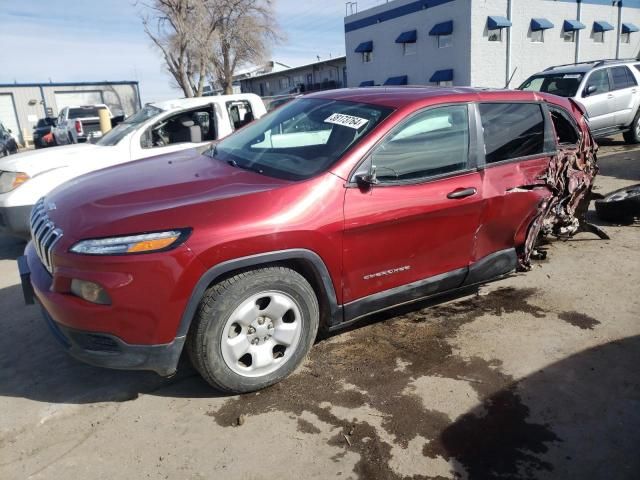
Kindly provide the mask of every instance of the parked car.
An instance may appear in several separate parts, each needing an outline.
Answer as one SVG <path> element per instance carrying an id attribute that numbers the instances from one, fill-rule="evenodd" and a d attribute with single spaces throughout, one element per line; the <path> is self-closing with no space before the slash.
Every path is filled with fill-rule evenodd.
<path id="1" fill-rule="evenodd" d="M 99 109 L 106 109 L 109 113 L 110 119 L 112 115 L 108 105 L 100 104 L 96 105 L 78 106 L 63 107 L 59 113 L 56 124 L 52 129 L 56 144 L 62 145 L 85 142 L 90 138 L 98 138 L 102 136 L 102 131 L 100 130 Z"/>
<path id="2" fill-rule="evenodd" d="M 56 118 L 50 117 L 46 117 L 38 120 L 38 121 L 33 131 L 33 142 L 36 149 L 43 148 L 56 145 L 52 129 L 56 124 Z"/>
<path id="3" fill-rule="evenodd" d="M 525 90 L 545 92 L 574 99 L 583 105 L 586 109 L 592 134 L 597 138 L 614 135 L 622 133 L 627 143 L 640 143 L 640 64 L 638 60 L 601 60 L 597 61 L 551 67 L 528 78 L 519 88 Z"/>
<path id="4" fill-rule="evenodd" d="M 192 150 L 122 165 L 87 175 L 39 200 L 30 219 L 33 239 L 18 262 L 29 301 L 31 285 L 56 337 L 72 355 L 91 364 L 122 369 L 149 369 L 166 376 L 174 373 L 184 346 L 197 370 L 213 386 L 228 392 L 245 392 L 269 386 L 291 373 L 310 350 L 319 327 L 333 330 L 371 313 L 491 280 L 513 271 L 530 253 L 541 228 L 559 234 L 575 233 L 580 223 L 572 214 L 589 191 L 595 170 L 595 147 L 579 106 L 560 97 L 523 92 L 433 88 L 364 88 L 328 91 L 296 99 L 202 153 Z"/>
<path id="5" fill-rule="evenodd" d="M 59 185 L 82 174 L 125 162 L 206 145 L 212 141 L 224 137 L 253 120 L 266 114 L 265 108 L 258 95 L 247 94 L 174 100 L 149 104 L 110 131 L 95 143 L 62 146 L 55 149 L 25 152 L 0 162 L 0 232 L 29 238 L 29 215 L 34 204 L 40 197 Z"/>
<path id="6" fill-rule="evenodd" d="M 11 154 L 17 153 L 18 150 L 18 146 L 16 141 L 12 134 L 11 130 L 4 127 L 4 126 L 0 121 L 0 157 L 4 157 Z"/>

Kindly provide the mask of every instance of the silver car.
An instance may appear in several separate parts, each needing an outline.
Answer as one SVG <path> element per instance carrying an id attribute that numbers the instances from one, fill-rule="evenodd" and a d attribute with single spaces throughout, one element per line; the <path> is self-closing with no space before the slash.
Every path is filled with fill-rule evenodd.
<path id="1" fill-rule="evenodd" d="M 528 78 L 519 88 L 520 90 L 540 91 L 574 99 L 585 107 L 592 132 L 595 138 L 615 135 L 621 133 L 627 143 L 640 143 L 640 62 L 636 60 L 602 60 L 590 62 L 551 67 Z"/>

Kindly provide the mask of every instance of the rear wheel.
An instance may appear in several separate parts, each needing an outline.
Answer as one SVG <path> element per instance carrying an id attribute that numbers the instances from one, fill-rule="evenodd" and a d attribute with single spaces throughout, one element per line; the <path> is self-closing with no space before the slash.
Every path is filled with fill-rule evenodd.
<path id="1" fill-rule="evenodd" d="M 74 138 L 72 134 L 70 133 L 68 133 L 68 142 L 69 144 L 73 144 L 77 142 L 74 141 Z"/>
<path id="2" fill-rule="evenodd" d="M 290 374 L 304 359 L 311 347 L 317 333 L 319 321 L 319 308 L 315 292 L 303 276 L 292 270 L 282 267 L 269 267 L 241 273 L 214 285 L 206 292 L 198 310 L 187 341 L 187 351 L 194 366 L 208 383 L 223 391 L 235 393 L 254 391 L 276 383 Z"/>
<path id="3" fill-rule="evenodd" d="M 632 123 L 629 131 L 623 133 L 623 137 L 626 143 L 633 144 L 640 143 L 640 109 L 636 114 Z"/>

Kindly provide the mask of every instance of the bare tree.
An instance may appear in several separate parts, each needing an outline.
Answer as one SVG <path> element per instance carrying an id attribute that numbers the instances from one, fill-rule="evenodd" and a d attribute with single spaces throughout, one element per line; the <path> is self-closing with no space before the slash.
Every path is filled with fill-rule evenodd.
<path id="1" fill-rule="evenodd" d="M 215 79 L 223 88 L 226 93 L 231 93 L 234 72 L 238 66 L 248 63 L 261 61 L 266 53 L 269 43 L 281 39 L 273 12 L 273 0 L 150 0 L 146 3 L 139 1 L 145 8 L 142 18 L 145 31 L 164 57 L 167 69 L 186 97 L 201 96 L 207 79 Z"/>
<path id="2" fill-rule="evenodd" d="M 243 65 L 262 62 L 269 53 L 269 48 L 273 43 L 283 40 L 283 36 L 278 26 L 274 13 L 274 0 L 218 0 L 219 25 L 215 33 L 214 48 L 211 58 L 211 63 L 213 67 L 213 79 L 223 89 L 224 93 L 232 93 L 234 73 L 238 67 Z"/>

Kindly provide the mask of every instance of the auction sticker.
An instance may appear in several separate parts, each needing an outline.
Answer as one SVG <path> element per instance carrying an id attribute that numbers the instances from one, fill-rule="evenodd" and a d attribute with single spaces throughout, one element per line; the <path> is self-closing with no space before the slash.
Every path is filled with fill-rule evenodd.
<path id="1" fill-rule="evenodd" d="M 358 129 L 365 125 L 368 121 L 368 119 L 353 116 L 344 114 L 335 113 L 323 121 L 326 123 L 329 123 L 351 128 Z"/>

